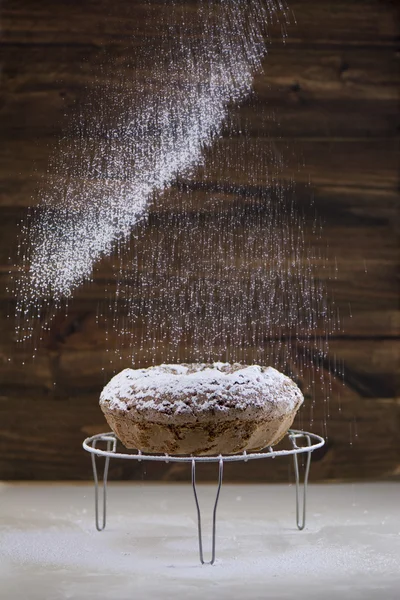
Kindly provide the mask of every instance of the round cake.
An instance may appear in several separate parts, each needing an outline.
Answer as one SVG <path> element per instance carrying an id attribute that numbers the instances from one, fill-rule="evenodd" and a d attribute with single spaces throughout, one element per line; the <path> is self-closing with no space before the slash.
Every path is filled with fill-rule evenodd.
<path id="1" fill-rule="evenodd" d="M 136 448 L 149 453 L 187 454 L 200 455 L 230 454 L 261 449 L 276 444 L 285 434 L 293 422 L 296 412 L 303 402 L 303 396 L 297 385 L 289 378 L 271 367 L 245 366 L 238 364 L 216 363 L 212 364 L 193 364 L 163 365 L 142 369 L 126 369 L 114 377 L 104 388 L 100 397 L 100 406 L 110 427 L 127 448 Z"/>

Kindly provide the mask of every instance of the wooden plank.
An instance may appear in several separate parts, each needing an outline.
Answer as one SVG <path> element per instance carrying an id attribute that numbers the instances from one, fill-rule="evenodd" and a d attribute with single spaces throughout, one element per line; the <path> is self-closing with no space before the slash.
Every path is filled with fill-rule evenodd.
<path id="1" fill-rule="evenodd" d="M 252 185 L 269 186 L 272 175 L 282 180 L 293 178 L 298 184 L 306 184 L 311 181 L 316 190 L 321 187 L 351 187 L 380 190 L 383 192 L 396 190 L 397 184 L 398 146 L 397 141 L 368 139 L 352 141 L 336 140 L 304 140 L 296 144 L 291 144 L 289 151 L 287 141 L 277 141 L 272 144 L 268 139 L 252 140 L 224 139 L 207 152 L 205 166 L 199 169 L 200 178 L 207 183 L 218 184 L 222 186 L 244 186 L 248 184 L 247 174 L 252 171 Z M 0 205 L 5 206 L 18 205 L 29 205 L 38 200 L 34 195 L 39 184 L 43 184 L 50 154 L 49 148 L 43 140 L 39 142 L 31 141 L 22 144 L 18 141 L 10 140 L 6 147 L 0 147 L 0 162 L 2 169 L 0 196 Z M 267 165 L 274 157 L 280 159 L 282 153 L 290 163 L 283 167 L 275 167 L 273 171 L 267 169 Z"/>
<path id="2" fill-rule="evenodd" d="M 347 186 L 341 184 L 325 186 L 293 182 L 281 200 L 285 207 L 292 202 L 296 211 L 303 215 L 307 226 L 316 219 L 322 224 L 322 236 L 325 227 L 366 227 L 387 227 L 389 232 L 396 228 L 396 219 L 398 215 L 398 194 L 396 190 L 385 190 L 353 186 Z M 161 195 L 155 198 L 149 206 L 149 215 L 158 217 L 167 213 L 182 214 L 182 220 L 192 213 L 196 215 L 214 215 L 220 218 L 225 214 L 232 214 L 238 211 L 260 210 L 271 189 L 267 186 L 257 186 L 248 181 L 243 187 L 232 184 L 206 181 L 194 178 L 189 180 L 179 180 Z M 23 215 L 23 206 L 18 209 Z M 3 207 L 2 211 L 7 211 L 7 207 Z"/>
<path id="3" fill-rule="evenodd" d="M 382 100 L 363 100 L 322 98 L 319 94 L 301 92 L 292 92 L 286 85 L 275 93 L 266 91 L 265 97 L 257 97 L 253 104 L 230 109 L 229 124 L 225 129 L 224 136 L 232 135 L 232 131 L 247 131 L 250 136 L 260 135 L 274 139 L 296 139 L 311 138 L 342 139 L 379 138 L 384 145 L 386 139 L 396 138 L 397 132 L 393 126 L 398 116 L 396 99 Z M 73 88 L 71 83 L 64 84 L 61 80 L 55 89 L 46 89 L 41 91 L 13 92 L 3 96 L 3 107 L 0 111 L 0 132 L 4 144 L 11 140 L 19 140 L 21 145 L 32 139 L 46 139 L 47 144 L 51 146 L 62 134 L 74 120 L 72 108 L 75 102 L 84 102 L 86 90 Z"/>
<path id="4" fill-rule="evenodd" d="M 33 343 L 16 344 L 13 321 L 0 317 L 3 328 L 1 351 L 4 360 L 0 365 L 0 376 L 5 390 L 41 388 L 46 394 L 54 393 L 63 397 L 68 394 L 97 389 L 115 372 L 130 365 L 132 352 L 135 356 L 135 366 L 147 366 L 153 362 L 165 362 L 167 345 L 159 333 L 153 331 L 151 336 L 145 314 L 132 329 L 132 342 L 120 337 L 118 329 L 112 325 L 112 315 L 108 314 L 108 326 L 102 321 L 99 326 L 96 322 L 97 301 L 84 304 L 73 301 L 68 316 L 60 311 L 36 351 L 36 358 L 32 361 Z M 398 369 L 400 358 L 399 313 L 392 311 L 387 323 L 378 312 L 376 327 L 368 331 L 367 326 L 374 313 L 358 313 L 358 319 L 362 321 L 364 334 L 348 326 L 333 335 L 329 341 L 328 363 L 333 371 L 343 365 L 355 382 L 359 380 L 365 382 L 356 387 L 358 392 L 368 386 L 369 377 L 374 382 L 373 395 L 393 397 L 400 383 Z M 191 362 L 197 360 L 193 349 L 183 342 L 179 350 L 180 361 Z M 252 363 L 256 362 L 257 348 L 252 348 L 250 341 L 249 347 L 242 352 L 244 361 Z M 223 355 L 226 347 L 215 345 L 213 351 L 215 356 Z M 238 348 L 234 351 L 239 357 L 242 351 Z M 323 335 L 323 331 L 316 330 L 316 335 Z M 154 335 L 156 351 L 152 350 L 153 346 Z M 119 348 L 118 354 L 114 354 L 114 348 Z M 283 327 L 282 335 L 288 334 Z M 268 346 L 268 340 L 264 340 L 264 345 Z"/>
<path id="5" fill-rule="evenodd" d="M 153 2 L 149 5 L 139 0 L 122 0 L 112 5 L 108 0 L 99 0 L 95 3 L 88 0 L 83 0 L 78 3 L 54 3 L 50 0 L 38 0 L 34 6 L 27 0 L 9 0 L 2 9 L 3 17 L 3 43 L 70 44 L 102 44 L 104 41 L 130 39 L 133 32 L 138 36 L 157 36 L 162 28 L 148 30 L 144 25 L 151 26 L 145 16 L 156 17 L 159 23 L 167 22 L 171 11 L 170 3 Z M 351 0 L 353 2 L 324 0 L 292 0 L 289 4 L 289 13 L 292 24 L 288 28 L 287 44 L 330 45 L 360 45 L 377 46 L 394 45 L 397 36 L 396 17 L 396 6 L 389 0 L 379 1 Z M 198 17 L 195 8 L 195 2 L 184 2 L 181 9 L 194 26 Z M 281 26 L 271 27 L 271 36 L 275 39 L 281 39 Z M 174 10 L 179 13 L 179 4 Z"/>
<path id="6" fill-rule="evenodd" d="M 336 186 L 339 181 L 342 186 L 353 186 L 386 190 L 395 190 L 397 183 L 398 143 L 389 141 L 362 139 L 353 141 L 324 139 L 318 140 L 302 140 L 289 146 L 285 140 L 272 143 L 267 139 L 243 141 L 239 139 L 223 139 L 210 150 L 205 164 L 204 171 L 206 181 L 216 181 L 223 184 L 242 185 L 247 182 L 247 175 L 251 170 L 254 182 L 260 185 L 267 185 L 271 180 L 272 174 L 279 179 L 292 178 L 298 183 L 312 182 L 313 186 Z M 279 164 L 271 171 L 267 170 L 265 161 L 270 161 L 275 156 Z M 279 162 L 282 155 L 289 165 L 282 168 Z"/>
<path id="7" fill-rule="evenodd" d="M 286 47 L 273 46 L 263 64 L 263 72 L 255 75 L 254 87 L 257 97 L 264 101 L 275 101 L 286 91 L 288 104 L 301 106 L 305 101 L 319 95 L 321 99 L 364 102 L 369 100 L 394 101 L 399 78 L 398 69 L 398 59 L 394 49 L 385 49 L 378 52 L 372 49 L 304 49 L 300 52 Z M 43 46 L 33 45 L 22 49 L 18 44 L 3 47 L 3 77 L 2 94 L 16 94 L 15 98 L 59 90 L 83 93 L 92 86 L 109 83 L 122 76 L 124 89 L 134 89 L 136 81 L 157 86 L 163 85 L 160 73 L 155 77 L 152 72 L 154 68 L 150 59 L 146 65 L 136 64 L 125 47 L 119 46 L 104 50 L 76 47 L 57 47 L 50 53 Z M 176 80 L 177 72 L 171 72 L 170 81 Z"/>
<path id="8" fill-rule="evenodd" d="M 91 394 L 57 401 L 40 397 L 8 396 L 0 398 L 0 478 L 6 479 L 91 479 L 90 461 L 81 448 L 83 437 L 108 429 L 98 405 L 98 394 Z M 399 422 L 399 404 L 391 401 L 356 399 L 347 402 L 342 398 L 341 409 L 331 401 L 327 449 L 314 459 L 311 473 L 314 480 L 379 479 L 398 476 L 399 454 L 398 426 Z M 290 476 L 290 462 L 283 460 L 279 461 L 254 462 L 248 465 L 228 468 L 225 474 L 225 481 L 287 481 Z M 188 479 L 190 475 L 189 470 L 170 465 L 147 465 L 145 479 L 175 480 Z M 140 479 L 145 476 L 141 465 L 115 461 L 111 461 L 111 479 Z M 312 428 L 318 432 L 324 434 L 324 413 L 328 407 L 321 401 L 314 404 Z M 296 426 L 310 425 L 308 415 L 304 414 L 296 420 Z M 215 476 L 214 469 L 203 469 L 202 478 L 212 480 Z"/>
<path id="9" fill-rule="evenodd" d="M 330 297 L 334 298 L 337 308 L 346 320 L 349 327 L 350 315 L 358 315 L 362 313 L 368 321 L 370 312 L 385 311 L 394 311 L 398 310 L 397 297 L 398 292 L 395 279 L 397 266 L 394 259 L 371 259 L 362 255 L 360 248 L 356 246 L 357 236 L 350 230 L 346 234 L 350 237 L 353 233 L 355 239 L 354 246 L 349 245 L 346 259 L 336 256 L 333 249 L 330 250 L 333 262 L 336 258 L 337 270 L 332 262 L 321 262 L 315 269 L 315 274 L 328 288 Z M 106 286 L 111 294 L 115 287 L 115 281 L 113 273 L 107 266 L 102 275 L 97 272 L 93 283 L 86 284 L 75 294 L 78 299 L 90 299 L 95 303 L 104 297 Z M 213 266 L 199 260 L 191 266 L 195 266 L 199 274 L 209 273 L 208 277 L 203 275 L 204 280 L 215 281 Z M 4 290 L 0 295 L 3 300 L 9 298 L 8 289 L 12 289 L 12 279 L 8 272 L 2 272 L 0 276 L 4 286 Z M 169 277 L 178 277 L 181 270 L 186 273 L 187 266 L 184 262 L 182 266 L 169 264 Z M 240 280 L 245 280 L 257 266 L 257 262 L 253 261 L 242 272 L 235 276 Z M 153 299 L 162 298 L 163 290 L 158 290 L 160 282 L 153 276 Z M 137 272 L 140 280 L 146 268 L 153 268 L 153 264 L 145 265 Z M 139 288 L 134 296 L 137 300 L 142 295 Z M 388 252 L 395 252 L 395 239 L 391 250 L 388 246 Z M 128 272 L 126 276 L 126 284 L 131 280 L 131 276 Z M 347 254 L 343 248 L 338 248 L 342 254 Z M 146 281 L 151 281 L 151 277 L 146 275 Z M 377 243 L 381 242 L 382 237 L 378 236 Z M 237 260 L 243 260 L 239 253 Z"/>
<path id="10" fill-rule="evenodd" d="M 296 184 L 284 196 L 281 202 L 292 202 L 295 195 L 294 206 L 304 217 L 306 226 L 312 224 L 316 218 L 322 227 L 322 242 L 325 235 L 324 230 L 331 227 L 376 228 L 387 227 L 390 239 L 396 232 L 396 220 L 398 216 L 398 194 L 396 190 L 367 189 L 363 186 L 344 186 L 339 183 L 337 185 L 321 186 L 316 187 L 311 184 Z M 148 212 L 152 226 L 170 224 L 170 215 L 187 223 L 190 219 L 199 220 L 203 217 L 209 219 L 216 218 L 220 220 L 239 212 L 247 214 L 249 210 L 260 211 L 265 202 L 263 199 L 270 189 L 266 186 L 255 186 L 248 183 L 242 186 L 233 185 L 228 182 L 223 183 L 192 179 L 179 181 L 149 203 Z M 0 206 L 1 223 L 4 223 L 5 246 L 10 246 L 18 225 L 27 215 L 26 205 L 17 204 Z M 0 267 L 7 263 L 0 258 Z"/>
<path id="11" fill-rule="evenodd" d="M 241 108 L 232 110 L 232 121 L 242 127 L 246 127 L 252 135 L 268 135 L 286 137 L 353 137 L 359 135 L 391 137 L 395 134 L 392 124 L 397 115 L 397 92 L 399 81 L 397 58 L 392 50 L 379 53 L 369 50 L 352 50 L 347 52 L 306 50 L 300 53 L 287 48 L 281 49 L 273 48 L 265 64 L 264 72 L 255 78 L 256 99 L 248 102 Z M 87 97 L 89 89 L 93 89 L 95 78 L 99 76 L 106 82 L 110 76 L 104 66 L 104 53 L 97 50 L 85 52 L 82 48 L 57 48 L 49 54 L 43 47 L 32 46 L 29 51 L 17 46 L 5 48 L 3 62 L 3 75 L 1 119 L 1 131 L 4 141 L 15 138 L 25 140 L 31 137 L 57 138 L 66 122 L 64 115 L 76 102 L 83 103 Z M 126 86 L 149 80 L 149 71 L 118 64 L 119 57 L 126 57 L 126 48 L 117 48 L 114 53 L 112 74 L 118 73 L 126 78 Z M 370 118 L 372 110 L 375 114 L 374 120 Z M 102 101 L 107 102 L 107 93 Z"/>

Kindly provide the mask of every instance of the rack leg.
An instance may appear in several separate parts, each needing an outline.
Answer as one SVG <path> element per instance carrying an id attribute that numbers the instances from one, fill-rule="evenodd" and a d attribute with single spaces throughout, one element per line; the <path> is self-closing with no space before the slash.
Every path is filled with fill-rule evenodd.
<path id="1" fill-rule="evenodd" d="M 96 460 L 96 455 L 92 453 L 91 455 L 93 472 L 95 487 L 95 524 L 98 531 L 104 530 L 106 526 L 107 506 L 107 482 L 110 458 L 108 455 L 105 460 L 102 482 L 103 493 L 102 504 L 102 518 L 100 524 L 99 513 L 100 513 L 99 506 L 99 488 L 100 486 L 98 476 Z M 107 452 L 111 451 L 112 442 L 108 439 L 107 444 Z M 96 439 L 93 443 L 93 448 L 96 448 Z M 113 450 L 115 453 L 115 443 Z"/>
<path id="2" fill-rule="evenodd" d="M 300 507 L 301 502 L 300 497 L 301 496 L 300 489 L 300 477 L 298 459 L 298 454 L 293 455 L 294 466 L 296 486 L 296 522 L 298 530 L 303 530 L 306 523 L 306 511 L 307 489 L 311 460 L 311 452 L 307 453 L 305 472 L 304 475 L 303 490 L 302 511 Z M 305 435 L 307 441 L 307 445 L 311 446 L 311 440 L 309 436 Z M 294 447 L 298 447 L 294 438 L 291 438 Z"/>
<path id="3" fill-rule="evenodd" d="M 208 564 L 213 565 L 215 561 L 216 547 L 216 521 L 217 509 L 223 477 L 223 461 L 221 457 L 219 464 L 219 469 L 218 486 L 214 506 L 213 512 L 212 535 L 212 547 L 211 560 L 208 562 L 204 561 L 202 537 L 202 528 L 200 507 L 197 494 L 196 481 L 196 464 L 195 460 L 192 460 L 192 486 L 197 510 L 198 528 L 199 555 L 201 564 Z"/>

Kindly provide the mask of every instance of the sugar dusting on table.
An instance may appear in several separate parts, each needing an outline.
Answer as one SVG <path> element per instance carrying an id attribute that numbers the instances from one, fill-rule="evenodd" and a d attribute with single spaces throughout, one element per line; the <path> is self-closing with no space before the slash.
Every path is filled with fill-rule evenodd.
<path id="1" fill-rule="evenodd" d="M 398 554 L 400 550 L 398 490 L 394 484 L 364 484 L 356 487 L 356 493 L 351 485 L 323 485 L 314 487 L 310 500 L 310 519 L 306 530 L 300 533 L 295 529 L 293 495 L 285 486 L 228 486 L 223 494 L 217 538 L 217 564 L 213 567 L 201 566 L 198 560 L 195 513 L 188 485 L 137 485 L 130 483 L 109 488 L 113 508 L 106 531 L 98 533 L 94 527 L 92 486 L 6 484 L 1 495 L 3 510 L 0 516 L 0 577 L 4 598 L 53 599 L 124 600 L 128 598 L 197 599 L 209 597 L 221 600 L 231 597 L 251 599 L 270 598 L 312 600 L 319 598 L 341 599 L 345 590 L 354 592 L 351 598 L 373 599 L 380 596 L 392 600 L 398 587 Z M 202 502 L 210 501 L 215 491 L 211 485 L 200 489 Z M 210 538 L 205 534 L 205 553 L 210 551 Z M 209 532 L 210 518 L 204 521 Z"/>

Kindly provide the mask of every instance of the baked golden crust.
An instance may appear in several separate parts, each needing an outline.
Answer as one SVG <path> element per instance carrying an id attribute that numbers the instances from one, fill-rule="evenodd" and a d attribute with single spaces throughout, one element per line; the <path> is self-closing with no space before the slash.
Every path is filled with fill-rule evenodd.
<path id="1" fill-rule="evenodd" d="M 127 448 L 140 448 L 144 452 L 156 453 L 209 455 L 238 453 L 247 450 L 257 450 L 276 443 L 282 438 L 292 423 L 297 410 L 303 402 L 303 396 L 294 382 L 271 367 L 234 365 L 216 363 L 212 365 L 197 364 L 189 365 L 166 365 L 136 370 L 127 369 L 114 377 L 104 389 L 100 398 L 100 405 L 111 428 Z"/>

